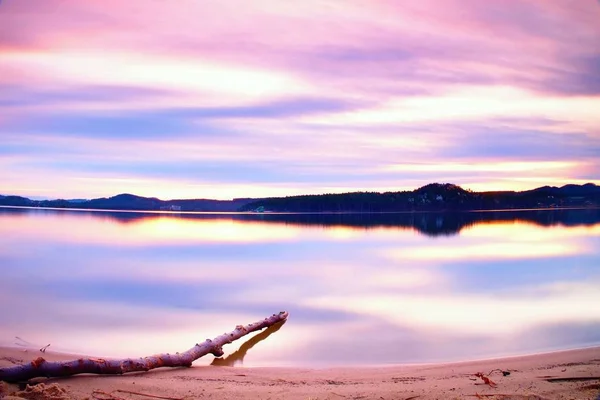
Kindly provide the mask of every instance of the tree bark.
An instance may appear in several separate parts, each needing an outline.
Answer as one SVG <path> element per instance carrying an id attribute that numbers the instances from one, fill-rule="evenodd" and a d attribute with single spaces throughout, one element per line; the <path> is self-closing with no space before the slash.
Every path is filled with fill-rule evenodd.
<path id="1" fill-rule="evenodd" d="M 27 364 L 4 368 L 0 368 L 0 381 L 13 382 L 25 381 L 37 377 L 62 377 L 85 373 L 100 374 L 121 374 L 132 372 L 146 371 L 161 367 L 190 367 L 195 360 L 209 353 L 219 357 L 224 354 L 222 346 L 240 338 L 248 334 L 276 324 L 287 319 L 288 313 L 283 311 L 260 321 L 243 326 L 239 324 L 231 333 L 225 333 L 212 340 L 208 339 L 204 342 L 196 345 L 185 352 L 173 354 L 165 353 L 137 359 L 129 358 L 125 359 L 109 360 L 93 358 L 81 358 L 77 360 L 62 362 L 49 362 L 40 357 Z"/>

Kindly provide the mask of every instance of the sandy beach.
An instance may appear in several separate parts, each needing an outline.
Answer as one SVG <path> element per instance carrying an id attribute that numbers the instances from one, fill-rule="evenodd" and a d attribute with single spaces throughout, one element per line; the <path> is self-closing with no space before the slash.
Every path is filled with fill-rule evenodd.
<path id="1" fill-rule="evenodd" d="M 597 399 L 600 394 L 600 379 L 592 377 L 600 377 L 600 347 L 516 357 L 456 363 L 401 366 L 321 369 L 293 368 L 256 368 L 201 366 L 189 368 L 162 369 L 120 376 L 81 375 L 63 379 L 41 379 L 45 385 L 58 384 L 65 392 L 30 394 L 29 398 L 46 399 L 76 399 L 111 398 L 98 392 L 112 393 L 113 398 L 132 399 L 152 398 L 128 393 L 134 392 L 180 399 L 329 399 L 470 399 Z M 5 367 L 28 362 L 41 355 L 48 360 L 70 360 L 77 356 L 48 352 L 41 354 L 39 350 L 1 347 L 0 352 L 0 366 Z M 19 386 L 15 384 L 3 384 L 1 397 L 19 392 Z M 482 373 L 497 385 L 492 387 L 473 374 Z M 26 396 L 23 391 L 16 396 Z M 552 378 L 565 380 L 547 381 Z"/>

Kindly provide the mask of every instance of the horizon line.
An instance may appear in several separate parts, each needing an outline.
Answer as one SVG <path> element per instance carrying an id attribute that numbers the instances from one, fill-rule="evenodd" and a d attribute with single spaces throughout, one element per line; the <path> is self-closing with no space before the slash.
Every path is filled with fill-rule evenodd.
<path id="1" fill-rule="evenodd" d="M 192 198 L 176 198 L 164 199 L 154 196 L 144 196 L 126 192 L 116 194 L 109 196 L 86 198 L 51 198 L 43 196 L 28 196 L 9 194 L 4 194 L 0 193 L 0 196 L 6 197 L 13 196 L 20 197 L 35 201 L 56 201 L 60 200 L 71 201 L 80 201 L 84 202 L 104 198 L 108 199 L 123 195 L 129 195 L 144 198 L 153 198 L 163 202 L 174 201 L 197 200 L 203 200 L 229 202 L 248 199 L 256 200 L 276 198 L 298 197 L 305 196 L 340 195 L 355 193 L 376 193 L 378 194 L 389 193 L 412 192 L 430 185 L 452 185 L 460 188 L 466 191 L 476 193 L 499 193 L 512 192 L 519 193 L 547 187 L 552 188 L 561 188 L 569 185 L 582 186 L 589 185 L 600 186 L 591 181 L 583 184 L 567 183 L 561 186 L 547 185 L 540 186 L 525 190 L 497 190 L 475 191 L 464 187 L 460 185 L 448 182 L 431 182 L 411 190 L 383 191 L 377 191 L 361 190 L 341 192 L 336 193 L 332 192 L 316 193 L 309 193 L 292 195 L 259 197 L 236 197 L 225 199 L 220 199 L 200 197 Z"/>

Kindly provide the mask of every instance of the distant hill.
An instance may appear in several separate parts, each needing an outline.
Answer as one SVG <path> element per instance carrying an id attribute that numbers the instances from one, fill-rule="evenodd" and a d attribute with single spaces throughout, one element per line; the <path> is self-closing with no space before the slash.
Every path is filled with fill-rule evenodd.
<path id="1" fill-rule="evenodd" d="M 67 201 L 70 203 L 80 203 L 88 201 L 87 199 L 68 199 Z"/>
<path id="2" fill-rule="evenodd" d="M 585 196 L 590 195 L 597 194 L 600 187 L 596 185 L 591 183 L 581 185 L 569 184 L 562 187 L 546 186 L 524 192 L 522 193 L 531 194 L 533 193 L 540 194 L 556 196 Z"/>
<path id="3" fill-rule="evenodd" d="M 560 188 L 548 186 L 521 192 L 508 191 L 500 192 L 471 192 L 453 184 L 432 183 L 412 191 L 387 192 L 383 193 L 369 192 L 359 192 L 338 194 L 309 195 L 262 199 L 243 205 L 241 211 L 259 210 L 281 212 L 379 212 L 412 211 L 464 210 L 480 210 L 563 207 L 587 207 L 600 206 L 600 186 L 591 183 L 583 185 L 566 185 Z"/>
<path id="4" fill-rule="evenodd" d="M 24 197 L 18 196 L 13 196 L 10 195 L 6 196 L 1 196 L 0 199 L 0 205 L 13 206 L 31 206 L 35 205 L 35 201 L 29 199 Z"/>
<path id="5" fill-rule="evenodd" d="M 108 198 L 65 200 L 33 200 L 18 196 L 0 196 L 0 205 L 12 206 L 120 210 L 150 210 L 222 212 L 245 211 L 300 212 L 371 212 L 466 210 L 486 210 L 505 209 L 579 207 L 600 207 L 600 186 L 590 183 L 583 185 L 570 184 L 560 187 L 546 186 L 526 191 L 471 192 L 451 183 L 432 183 L 412 191 L 384 192 L 357 192 L 337 194 L 307 195 L 258 199 L 244 198 L 229 200 L 187 199 L 162 200 L 152 197 L 143 197 L 130 194 L 121 194 Z"/>
<path id="6" fill-rule="evenodd" d="M 108 210 L 157 211 L 161 210 L 174 211 L 227 212 L 237 211 L 239 208 L 255 199 L 214 200 L 208 199 L 192 199 L 170 200 L 166 201 L 155 198 L 150 198 L 138 196 L 131 194 L 121 194 L 107 198 L 100 198 L 88 200 L 81 199 L 69 200 L 60 199 L 54 200 L 32 200 L 24 197 L 16 196 L 6 196 L 0 197 L 0 205 L 11 206 L 25 206 L 34 207 L 57 208 L 96 209 Z"/>

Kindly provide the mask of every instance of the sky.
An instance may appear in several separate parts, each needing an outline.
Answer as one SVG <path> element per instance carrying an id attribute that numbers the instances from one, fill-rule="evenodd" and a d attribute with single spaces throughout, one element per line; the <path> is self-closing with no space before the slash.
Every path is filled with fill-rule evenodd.
<path id="1" fill-rule="evenodd" d="M 0 193 L 49 198 L 95 198 L 126 192 L 165 199 L 259 197 L 315 193 L 410 190 L 432 182 L 451 182 L 473 190 L 521 190 L 547 185 L 600 182 L 600 2 L 596 0 L 396 0 L 307 0 L 300 2 L 273 0 L 127 0 L 2 0 L 0 10 Z"/>

